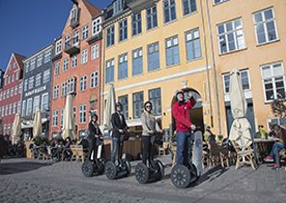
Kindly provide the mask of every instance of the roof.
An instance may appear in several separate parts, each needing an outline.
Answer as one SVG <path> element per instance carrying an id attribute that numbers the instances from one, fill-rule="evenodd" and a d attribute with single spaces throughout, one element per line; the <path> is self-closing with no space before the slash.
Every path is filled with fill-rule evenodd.
<path id="1" fill-rule="evenodd" d="M 85 6 L 89 12 L 92 16 L 93 17 L 101 13 L 101 10 L 96 7 L 89 2 L 85 0 L 82 1 Z"/>
<path id="2" fill-rule="evenodd" d="M 14 54 L 15 58 L 21 70 L 22 69 L 24 68 L 23 59 L 27 58 L 26 57 L 22 55 L 15 53 Z"/>

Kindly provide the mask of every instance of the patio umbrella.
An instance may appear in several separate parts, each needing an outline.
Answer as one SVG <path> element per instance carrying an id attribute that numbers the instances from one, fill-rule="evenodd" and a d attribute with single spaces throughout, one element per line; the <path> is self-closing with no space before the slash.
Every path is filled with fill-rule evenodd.
<path id="1" fill-rule="evenodd" d="M 62 135 L 65 140 L 67 137 L 71 137 L 69 138 L 74 139 L 75 137 L 75 126 L 73 116 L 72 98 L 72 95 L 68 94 L 70 95 L 67 95 L 63 118 L 63 133 Z"/>
<path id="2" fill-rule="evenodd" d="M 112 129 L 111 119 L 111 115 L 115 112 L 115 92 L 113 84 L 111 84 L 110 87 L 107 98 L 106 107 L 105 105 L 104 120 L 104 128 L 110 130 Z"/>
<path id="3" fill-rule="evenodd" d="M 12 129 L 12 144 L 16 144 L 20 138 L 21 134 L 21 117 L 19 113 L 16 113 L 15 116 Z"/>
<path id="4" fill-rule="evenodd" d="M 239 71 L 236 69 L 234 69 L 231 74 L 230 79 L 230 87 L 229 92 L 230 98 L 231 110 L 234 120 L 231 127 L 229 139 L 236 142 L 236 143 L 240 145 L 240 147 L 245 148 L 250 146 L 252 142 L 250 130 L 251 130 L 251 126 L 247 118 L 246 119 L 247 109 L 247 104 L 241 82 L 241 77 Z"/>
<path id="5" fill-rule="evenodd" d="M 33 135 L 34 137 L 41 136 L 42 136 L 42 120 L 41 111 L 38 109 L 36 109 L 35 115 L 33 123 Z"/>

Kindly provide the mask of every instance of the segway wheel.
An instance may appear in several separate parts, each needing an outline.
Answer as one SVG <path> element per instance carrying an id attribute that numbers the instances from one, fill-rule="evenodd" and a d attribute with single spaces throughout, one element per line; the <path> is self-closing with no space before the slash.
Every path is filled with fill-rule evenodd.
<path id="1" fill-rule="evenodd" d="M 100 159 L 98 162 L 98 174 L 103 174 L 104 173 L 105 165 L 104 161 Z"/>
<path id="2" fill-rule="evenodd" d="M 110 161 L 106 163 L 105 168 L 105 174 L 108 179 L 112 180 L 116 178 L 117 172 L 116 165 L 112 162 Z"/>
<path id="3" fill-rule="evenodd" d="M 129 175 L 131 172 L 131 165 L 129 161 L 128 160 L 124 160 L 123 163 L 123 170 L 127 171 L 126 172 L 126 173 L 125 177 L 129 176 Z"/>
<path id="4" fill-rule="evenodd" d="M 155 160 L 155 163 L 159 170 L 160 176 L 159 175 L 159 180 L 163 179 L 165 174 L 164 167 L 163 163 L 159 160 Z"/>
<path id="5" fill-rule="evenodd" d="M 88 160 L 86 160 L 82 165 L 82 171 L 84 175 L 84 176 L 89 177 L 91 177 L 93 175 L 94 171 L 94 166 L 92 162 Z"/>
<path id="6" fill-rule="evenodd" d="M 147 182 L 149 178 L 149 170 L 145 164 L 141 163 L 137 164 L 137 165 L 135 169 L 135 175 L 137 180 L 140 184 L 144 184 L 147 183 Z"/>
<path id="7" fill-rule="evenodd" d="M 189 167 L 187 167 L 183 165 L 177 165 L 172 169 L 171 174 L 171 180 L 174 186 L 178 188 L 185 188 L 189 186 L 191 178 L 190 172 L 188 168 Z"/>

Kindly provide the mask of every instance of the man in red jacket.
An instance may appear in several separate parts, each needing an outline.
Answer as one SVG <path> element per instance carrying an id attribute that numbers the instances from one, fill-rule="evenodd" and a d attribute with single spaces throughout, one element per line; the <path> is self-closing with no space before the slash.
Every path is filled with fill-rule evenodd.
<path id="1" fill-rule="evenodd" d="M 191 93 L 188 94 L 188 99 L 186 102 L 184 98 L 184 93 L 182 90 L 178 90 L 176 94 L 176 100 L 172 106 L 172 114 L 175 119 L 176 124 L 176 128 L 177 150 L 177 164 L 181 164 L 188 165 L 189 157 L 188 158 L 189 152 L 188 153 L 190 145 L 189 147 L 188 139 L 191 136 L 190 131 L 194 131 L 196 127 L 191 123 L 190 118 L 190 110 L 196 103 L 196 101 Z"/>

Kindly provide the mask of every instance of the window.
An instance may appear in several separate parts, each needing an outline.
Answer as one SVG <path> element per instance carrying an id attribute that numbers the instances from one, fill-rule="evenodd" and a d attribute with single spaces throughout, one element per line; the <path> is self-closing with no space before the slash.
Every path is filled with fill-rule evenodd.
<path id="1" fill-rule="evenodd" d="M 158 24 L 157 19 L 157 8 L 158 7 L 154 6 L 150 8 L 149 8 L 146 10 L 147 30 L 153 29 L 153 28 L 157 27 Z"/>
<path id="2" fill-rule="evenodd" d="M 125 19 L 120 22 L 119 23 L 119 41 L 123 41 L 123 40 L 127 39 L 127 19 Z"/>
<path id="3" fill-rule="evenodd" d="M 31 76 L 29 79 L 29 87 L 28 85 L 29 90 L 33 88 L 34 86 L 34 76 Z"/>
<path id="4" fill-rule="evenodd" d="M 81 76 L 80 79 L 80 91 L 82 91 L 86 90 L 87 84 L 86 85 L 87 77 L 88 76 Z"/>
<path id="5" fill-rule="evenodd" d="M 106 74 L 105 78 L 106 77 L 105 79 L 106 83 L 113 82 L 114 80 L 114 59 L 109 59 L 111 60 L 107 60 L 106 63 L 106 72 L 105 76 Z"/>
<path id="6" fill-rule="evenodd" d="M 142 117 L 141 116 L 141 112 L 142 114 L 144 104 L 144 100 L 143 91 L 142 92 L 134 93 L 133 96 L 133 117 L 134 119 Z"/>
<path id="7" fill-rule="evenodd" d="M 61 112 L 61 128 L 63 128 L 63 121 L 64 109 L 62 107 Z"/>
<path id="8" fill-rule="evenodd" d="M 218 38 L 220 50 L 220 54 L 231 52 L 233 51 L 242 49 L 246 47 L 245 43 L 244 34 L 242 28 L 242 23 L 241 19 L 237 19 L 221 24 L 220 23 L 217 27 L 218 31 Z"/>
<path id="9" fill-rule="evenodd" d="M 89 29 L 88 25 L 86 25 L 83 27 L 82 34 L 82 38 L 83 40 L 87 38 L 88 38 L 88 29 Z"/>
<path id="10" fill-rule="evenodd" d="M 14 95 L 17 95 L 18 93 L 18 86 L 16 85 L 14 89 Z M 1 100 L 1 95 L 0 98 Z M 2 93 L 2 92 L 1 91 L 1 93 Z"/>
<path id="11" fill-rule="evenodd" d="M 0 92 L 0 102 L 2 100 L 3 96 L 3 92 Z"/>
<path id="12" fill-rule="evenodd" d="M 5 112 L 5 116 L 8 116 L 8 110 L 9 106 L 7 105 L 6 104 Z"/>
<path id="13" fill-rule="evenodd" d="M 86 49 L 87 50 L 83 50 L 82 53 L 81 58 L 81 62 L 82 64 L 87 63 L 88 57 L 87 59 L 88 55 L 88 50 Z"/>
<path id="14" fill-rule="evenodd" d="M 179 51 L 178 40 L 178 36 L 176 36 L 166 39 L 166 65 L 169 66 L 179 64 L 180 61 L 179 56 Z"/>
<path id="15" fill-rule="evenodd" d="M 25 79 L 24 82 L 24 91 L 27 91 L 28 83 L 28 79 Z M 5 96 L 4 95 L 4 97 L 5 97 Z"/>
<path id="16" fill-rule="evenodd" d="M 79 34 L 78 30 L 77 30 L 73 32 L 73 45 L 78 45 L 79 41 Z"/>
<path id="17" fill-rule="evenodd" d="M 56 44 L 55 55 L 57 55 L 61 53 L 62 43 L 62 39 L 61 39 L 57 41 Z"/>
<path id="18" fill-rule="evenodd" d="M 7 92 L 7 100 L 10 96 L 10 89 L 8 89 Z"/>
<path id="19" fill-rule="evenodd" d="M 165 0 L 164 2 L 163 0 L 164 16 L 164 23 L 167 23 L 171 21 L 176 19 L 176 9 L 175 0 Z"/>
<path id="20" fill-rule="evenodd" d="M 186 36 L 186 43 L 187 59 L 188 61 L 196 59 L 201 57 L 201 53 L 200 38 L 199 30 L 198 29 L 190 31 L 185 34 Z"/>
<path id="21" fill-rule="evenodd" d="M 255 31 L 256 33 L 257 44 L 261 44 L 270 42 L 274 41 L 278 39 L 276 23 L 274 12 L 272 8 L 257 12 L 253 14 Z"/>
<path id="22" fill-rule="evenodd" d="M 32 113 L 32 105 L 33 101 L 32 98 L 29 98 L 27 101 L 27 107 L 26 112 L 26 116 L 30 116 Z"/>
<path id="23" fill-rule="evenodd" d="M 5 108 L 6 107 L 2 106 L 2 111 L 1 116 L 4 117 L 5 113 Z"/>
<path id="24" fill-rule="evenodd" d="M 159 88 L 155 89 L 149 90 L 149 100 L 151 101 L 153 108 L 153 113 L 156 117 L 157 116 L 161 115 L 161 90 L 162 89 Z"/>
<path id="25" fill-rule="evenodd" d="M 14 73 L 12 76 L 11 82 L 14 82 Z"/>
<path id="26" fill-rule="evenodd" d="M 142 26 L 141 17 L 141 13 L 136 13 L 138 14 L 133 14 L 132 17 L 132 34 L 133 36 L 141 33 L 142 31 Z"/>
<path id="27" fill-rule="evenodd" d="M 46 63 L 50 61 L 51 59 L 51 50 L 49 50 L 45 52 L 44 64 L 45 63 Z"/>
<path id="28" fill-rule="evenodd" d="M 90 88 L 94 88 L 98 86 L 98 72 L 93 72 L 92 74 L 91 72 L 90 79 Z"/>
<path id="29" fill-rule="evenodd" d="M 100 33 L 102 28 L 101 25 L 101 17 L 99 17 L 95 19 L 92 21 L 92 35 L 94 36 Z"/>
<path id="30" fill-rule="evenodd" d="M 6 91 L 4 89 L 3 96 L 3 100 L 6 99 Z"/>
<path id="31" fill-rule="evenodd" d="M 114 35 L 114 25 L 108 28 L 107 29 L 107 47 L 108 47 L 114 44 L 115 40 Z"/>
<path id="32" fill-rule="evenodd" d="M 76 122 L 76 107 L 73 107 L 73 114 L 74 122 Z"/>
<path id="33" fill-rule="evenodd" d="M 269 127 L 275 125 L 281 125 L 285 127 L 286 127 L 286 118 L 285 118 L 273 117 L 275 118 L 271 118 L 267 119 L 268 123 L 268 125 Z"/>
<path id="34" fill-rule="evenodd" d="M 11 76 L 9 76 L 8 79 L 8 84 L 10 84 L 11 78 Z"/>
<path id="35" fill-rule="evenodd" d="M 278 98 L 285 98 L 285 85 L 284 70 L 283 66 L 281 62 L 277 62 L 279 63 L 268 64 L 270 65 L 265 65 L 261 67 L 262 80 L 264 88 L 264 91 L 265 101 L 270 101 L 274 100 Z"/>
<path id="36" fill-rule="evenodd" d="M 15 80 L 18 80 L 19 78 L 19 72 L 18 70 L 15 74 Z"/>
<path id="37" fill-rule="evenodd" d="M 59 97 L 59 87 L 57 84 L 55 87 L 54 85 L 53 97 L 54 99 Z"/>
<path id="38" fill-rule="evenodd" d="M 20 113 L 21 113 L 21 101 L 18 101 L 17 109 L 18 107 L 17 112 Z"/>
<path id="39" fill-rule="evenodd" d="M 72 62 L 71 67 L 73 68 L 77 66 L 77 61 L 78 55 L 73 55 L 72 58 Z"/>
<path id="40" fill-rule="evenodd" d="M 65 86 L 66 86 L 65 83 L 62 83 L 62 85 L 61 96 L 62 96 L 66 95 Z"/>
<path id="41" fill-rule="evenodd" d="M 35 69 L 35 60 L 37 59 L 34 58 L 32 59 L 31 60 L 30 69 L 31 71 Z"/>
<path id="42" fill-rule="evenodd" d="M 65 58 L 63 61 L 63 71 L 64 73 L 67 69 L 68 71 L 68 58 Z"/>
<path id="43" fill-rule="evenodd" d="M 221 2 L 229 1 L 227 0 L 214 0 L 214 4 L 223 3 Z"/>
<path id="44" fill-rule="evenodd" d="M 113 13 L 115 14 L 123 10 L 123 4 L 122 0 L 116 0 L 115 2 L 114 0 L 113 7 Z"/>
<path id="45" fill-rule="evenodd" d="M 52 124 L 53 126 L 57 126 L 58 124 L 58 112 L 59 111 L 55 110 L 53 112 L 53 119 Z"/>
<path id="46" fill-rule="evenodd" d="M 44 112 L 48 110 L 49 104 L 48 106 L 49 98 L 49 93 L 48 92 L 43 94 L 42 95 L 41 102 L 42 100 L 41 107 L 41 111 Z"/>
<path id="47" fill-rule="evenodd" d="M 40 96 L 39 95 L 34 97 L 33 109 L 33 113 L 36 112 L 37 109 L 41 109 L 39 108 L 40 104 Z"/>
<path id="48" fill-rule="evenodd" d="M 18 88 L 19 91 L 19 94 L 23 93 L 22 92 L 22 82 L 19 86 L 19 90 Z"/>
<path id="49" fill-rule="evenodd" d="M 76 78 L 74 77 L 72 77 L 68 79 L 65 85 L 65 91 L 66 91 L 65 93 L 67 94 L 75 92 L 75 90 Z"/>
<path id="50" fill-rule="evenodd" d="M 128 95 L 126 95 L 118 97 L 118 101 L 122 104 L 122 112 L 126 120 L 127 119 L 129 118 L 128 111 Z"/>
<path id="51" fill-rule="evenodd" d="M 70 36 L 68 35 L 66 36 L 65 37 L 65 49 L 69 48 L 70 38 Z"/>
<path id="52" fill-rule="evenodd" d="M 41 66 L 42 64 L 43 55 L 41 53 L 37 58 L 37 67 Z"/>
<path id="53" fill-rule="evenodd" d="M 11 93 L 11 98 L 14 94 L 14 91 L 13 86 L 10 91 Z"/>
<path id="54" fill-rule="evenodd" d="M 147 48 L 148 54 L 148 71 L 153 71 L 151 70 L 159 69 L 160 67 L 159 49 L 159 43 L 157 42 L 155 43 L 149 44 Z"/>
<path id="55" fill-rule="evenodd" d="M 240 72 L 242 87 L 243 85 L 243 90 L 250 90 L 250 86 L 249 73 L 248 69 L 244 69 L 246 70 L 242 70 L 238 71 Z M 224 89 L 225 94 L 229 93 L 230 78 L 230 74 L 229 73 L 225 73 L 224 75 L 223 73 Z"/>
<path id="56" fill-rule="evenodd" d="M 79 108 L 79 123 L 85 123 L 86 121 L 86 106 L 85 105 L 81 105 Z"/>
<path id="57" fill-rule="evenodd" d="M 9 105 L 9 115 L 13 114 L 12 113 L 12 109 L 13 107 L 11 102 Z"/>
<path id="58" fill-rule="evenodd" d="M 91 48 L 91 58 L 92 60 L 98 58 L 99 56 L 99 46 L 97 43 L 95 46 L 94 44 Z"/>
<path id="59" fill-rule="evenodd" d="M 25 72 L 28 73 L 29 69 L 29 61 L 27 61 L 25 65 Z M 5 81 L 5 86 L 7 83 L 6 82 L 6 78 Z"/>
<path id="60" fill-rule="evenodd" d="M 123 54 L 118 57 L 118 79 L 122 79 L 127 77 L 128 75 L 128 68 L 127 53 L 125 54 Z"/>
<path id="61" fill-rule="evenodd" d="M 197 9 L 196 0 L 183 0 L 183 14 L 186 15 L 187 15 L 196 11 L 197 11 Z"/>
<path id="62" fill-rule="evenodd" d="M 73 8 L 71 11 L 70 16 L 71 14 L 71 22 L 70 20 L 71 24 L 73 23 L 76 23 L 78 20 L 78 8 Z"/>
<path id="63" fill-rule="evenodd" d="M 40 73 L 36 75 L 36 81 L 35 86 L 37 87 L 41 85 L 41 73 Z"/>
<path id="64" fill-rule="evenodd" d="M 143 65 L 142 52 L 142 48 L 138 49 L 133 51 L 133 62 L 132 66 L 133 64 L 132 74 L 135 75 L 141 74 L 143 71 Z"/>
<path id="65" fill-rule="evenodd" d="M 56 62 L 55 65 L 55 70 L 54 74 L 57 75 L 59 75 L 60 62 Z"/>
<path id="66" fill-rule="evenodd" d="M 43 84 L 44 84 L 48 82 L 49 82 L 50 78 L 50 70 L 48 69 L 49 70 L 45 70 L 43 74 Z"/>

